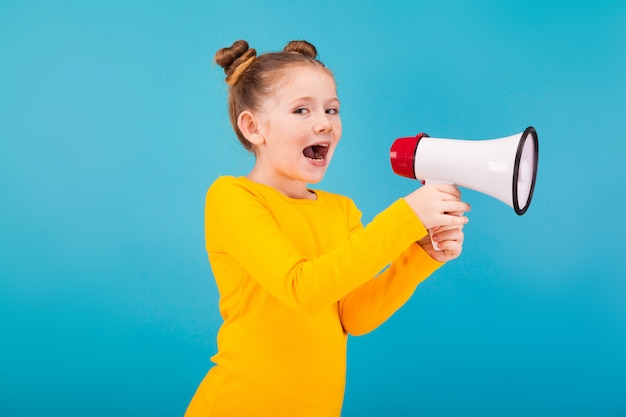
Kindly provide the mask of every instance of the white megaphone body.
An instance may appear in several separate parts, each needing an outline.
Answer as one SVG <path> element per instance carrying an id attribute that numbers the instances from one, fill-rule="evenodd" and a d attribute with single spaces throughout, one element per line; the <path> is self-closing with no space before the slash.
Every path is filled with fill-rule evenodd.
<path id="1" fill-rule="evenodd" d="M 521 133 L 502 138 L 485 140 L 465 140 L 434 138 L 422 133 L 415 136 L 396 139 L 391 147 L 390 156 L 393 171 L 398 175 L 421 180 L 425 183 L 448 183 L 474 190 L 491 196 L 511 206 L 518 215 L 523 215 L 530 205 L 535 185 L 538 163 L 538 138 L 536 130 L 532 127 L 528 127 Z"/>

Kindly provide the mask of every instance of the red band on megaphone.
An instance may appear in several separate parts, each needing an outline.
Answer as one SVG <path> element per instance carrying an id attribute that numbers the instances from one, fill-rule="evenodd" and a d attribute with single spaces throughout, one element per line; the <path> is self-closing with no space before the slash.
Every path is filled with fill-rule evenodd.
<path id="1" fill-rule="evenodd" d="M 414 166 L 415 154 L 419 141 L 424 137 L 428 137 L 428 135 L 424 133 L 420 133 L 413 137 L 405 137 L 396 139 L 392 145 L 390 151 L 390 159 L 393 171 L 398 175 L 413 179 L 416 179 Z"/>

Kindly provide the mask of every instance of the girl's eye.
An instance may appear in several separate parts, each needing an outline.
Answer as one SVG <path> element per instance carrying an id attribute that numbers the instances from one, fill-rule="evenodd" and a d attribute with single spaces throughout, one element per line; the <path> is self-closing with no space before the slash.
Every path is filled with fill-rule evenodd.
<path id="1" fill-rule="evenodd" d="M 308 113 L 308 109 L 304 108 L 299 108 L 294 111 L 295 114 L 301 114 L 303 115 Z"/>
<path id="2" fill-rule="evenodd" d="M 337 108 L 330 108 L 326 110 L 326 113 L 331 115 L 335 115 L 339 114 L 339 109 Z"/>

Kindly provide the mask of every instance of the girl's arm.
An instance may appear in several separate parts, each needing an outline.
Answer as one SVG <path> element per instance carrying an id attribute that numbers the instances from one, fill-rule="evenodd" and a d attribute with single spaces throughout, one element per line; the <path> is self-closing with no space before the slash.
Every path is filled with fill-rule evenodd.
<path id="1" fill-rule="evenodd" d="M 351 335 L 362 335 L 372 331 L 384 322 L 400 308 L 413 294 L 417 286 L 435 271 L 444 264 L 435 260 L 415 242 L 404 252 L 382 273 L 376 278 L 353 291 L 340 301 L 340 315 L 344 329 Z"/>
<path id="2" fill-rule="evenodd" d="M 304 312 L 313 313 L 339 301 L 349 293 L 373 278 L 415 241 L 427 235 L 427 231 L 405 200 L 400 199 L 384 210 L 365 227 L 350 235 L 347 241 L 333 250 L 309 260 L 295 249 L 291 242 L 286 239 L 277 224 L 270 209 L 263 200 L 252 195 L 250 191 L 224 181 L 217 181 L 207 193 L 205 219 L 208 251 L 215 257 L 230 256 L 265 289 L 287 305 Z"/>

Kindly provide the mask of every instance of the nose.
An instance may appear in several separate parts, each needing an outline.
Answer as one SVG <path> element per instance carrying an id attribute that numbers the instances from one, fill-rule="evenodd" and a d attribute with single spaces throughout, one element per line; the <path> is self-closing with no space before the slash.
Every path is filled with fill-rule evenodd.
<path id="1" fill-rule="evenodd" d="M 333 127 L 332 124 L 330 115 L 325 112 L 321 112 L 316 118 L 314 128 L 315 132 L 320 133 L 326 133 L 331 132 Z"/>

